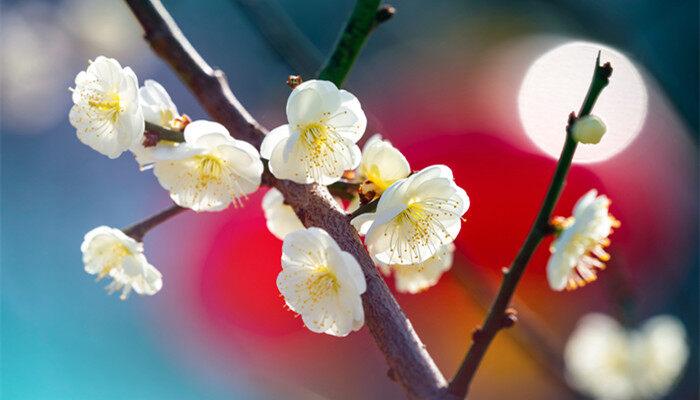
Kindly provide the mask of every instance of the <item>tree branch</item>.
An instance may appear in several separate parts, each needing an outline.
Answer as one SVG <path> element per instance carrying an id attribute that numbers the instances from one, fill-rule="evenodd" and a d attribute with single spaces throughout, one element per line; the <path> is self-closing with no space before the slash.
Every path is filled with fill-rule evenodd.
<path id="1" fill-rule="evenodd" d="M 412 398 L 430 398 L 444 394 L 446 382 L 381 277 L 346 215 L 338 206 L 326 188 L 318 185 L 301 185 L 287 180 L 278 180 L 268 172 L 263 175 L 263 182 L 280 190 L 288 204 L 293 208 L 305 226 L 315 226 L 326 230 L 337 242 L 342 249 L 352 254 L 359 262 L 367 280 L 367 291 L 362 295 L 367 325 L 378 346 L 385 356 L 394 377 Z M 145 30 L 145 37 L 156 53 L 169 63 L 199 100 L 205 110 L 216 120 L 225 125 L 234 136 L 258 147 L 266 130 L 255 121 L 234 96 L 221 72 L 212 70 L 188 42 L 165 9 L 158 0 L 125 0 Z M 365 39 L 361 34 L 368 35 L 369 29 L 360 28 L 372 23 L 378 0 L 359 0 L 357 8 L 362 8 L 362 13 L 357 14 L 362 23 L 355 20 L 355 12 L 347 26 L 352 31 L 347 39 L 344 33 L 338 46 L 343 47 L 342 56 L 332 57 L 328 64 L 331 69 L 325 77 L 333 76 L 337 83 L 341 82 Z M 365 12 L 369 3 L 376 4 L 368 21 Z"/>
<path id="2" fill-rule="evenodd" d="M 267 131 L 250 115 L 233 94 L 222 71 L 211 68 L 188 41 L 164 7 L 159 1 L 125 0 L 144 29 L 144 37 L 151 46 L 154 52 L 170 65 L 189 88 L 206 111 L 216 120 L 226 126 L 233 135 L 258 147 Z"/>
<path id="3" fill-rule="evenodd" d="M 466 396 L 475 373 L 489 345 L 497 333 L 508 325 L 506 321 L 507 316 L 506 311 L 519 281 L 532 255 L 539 244 L 549 231 L 549 222 L 553 209 L 559 198 L 578 143 L 571 138 L 570 128 L 573 123 L 572 113 L 566 135 L 566 140 L 550 185 L 540 210 L 523 245 L 514 260 L 510 268 L 506 271 L 497 296 L 492 305 L 481 328 L 477 329 L 474 333 L 471 346 L 458 371 L 450 383 L 449 392 L 461 398 Z M 600 52 L 597 58 L 592 80 L 587 94 L 579 113 L 579 117 L 588 115 L 604 87 L 607 86 L 612 69 L 609 63 L 600 66 Z"/>

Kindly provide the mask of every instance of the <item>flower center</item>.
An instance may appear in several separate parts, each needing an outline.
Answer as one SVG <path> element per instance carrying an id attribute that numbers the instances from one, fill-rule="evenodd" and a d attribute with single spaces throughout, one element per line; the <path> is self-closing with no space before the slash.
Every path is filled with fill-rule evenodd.
<path id="1" fill-rule="evenodd" d="M 315 274 L 311 275 L 306 282 L 306 286 L 311 302 L 316 303 L 326 296 L 331 292 L 337 294 L 340 286 L 334 273 L 326 266 L 321 266 L 316 269 Z"/>
<path id="2" fill-rule="evenodd" d="M 363 167 L 363 175 L 370 181 L 374 184 L 376 189 L 378 193 L 384 192 L 394 181 L 387 181 L 382 178 L 380 168 L 375 164 L 368 167 Z"/>
<path id="3" fill-rule="evenodd" d="M 329 173 L 334 170 L 334 166 L 340 162 L 337 158 L 335 148 L 340 141 L 338 137 L 329 126 L 320 121 L 310 123 L 300 128 L 300 141 L 305 149 L 303 160 L 309 167 L 309 173 L 313 176 L 321 176 L 324 172 Z"/>
<path id="4" fill-rule="evenodd" d="M 568 276 L 566 290 L 573 290 L 580 287 L 597 280 L 597 270 L 602 270 L 606 268 L 606 262 L 610 260 L 610 254 L 605 251 L 605 247 L 610 246 L 610 241 L 608 237 L 612 230 L 603 237 L 593 236 L 587 233 L 576 232 L 562 250 L 566 254 L 573 256 L 576 260 L 574 265 Z M 616 228 L 621 225 L 612 215 L 608 214 L 605 218 L 609 218 L 608 222 L 612 228 Z M 566 219 L 564 229 L 566 229 L 576 223 L 575 218 L 571 217 Z"/>
<path id="5" fill-rule="evenodd" d="M 201 184 L 205 185 L 213 181 L 219 181 L 223 175 L 224 165 L 223 161 L 219 157 L 209 154 L 205 155 L 196 155 L 195 158 L 197 162 L 197 175 Z"/>
<path id="6" fill-rule="evenodd" d="M 120 100 L 120 96 L 116 91 L 111 93 L 107 93 L 102 96 L 88 99 L 88 104 L 93 108 L 99 111 L 106 113 L 111 118 L 112 122 L 116 122 L 118 116 L 121 110 Z"/>
<path id="7" fill-rule="evenodd" d="M 428 198 L 418 201 L 409 199 L 407 208 L 395 217 L 393 229 L 389 229 L 385 233 L 390 239 L 391 258 L 397 257 L 400 264 L 407 262 L 415 263 L 424 259 L 422 252 L 428 251 L 432 254 L 436 253 L 440 246 L 454 239 L 446 228 L 443 222 L 444 218 L 459 218 L 458 210 L 460 202 L 453 199 Z"/>
<path id="8" fill-rule="evenodd" d="M 105 262 L 103 266 L 98 275 L 98 280 L 104 277 L 113 269 L 117 266 L 121 264 L 123 259 L 128 256 L 132 254 L 130 250 L 123 244 L 119 243 L 110 247 L 110 248 L 106 250 L 105 258 Z"/>
<path id="9" fill-rule="evenodd" d="M 328 145 L 329 136 L 327 126 L 319 122 L 314 122 L 304 126 L 301 130 L 303 143 L 307 146 L 306 147 L 314 153 L 321 153 L 324 147 Z"/>

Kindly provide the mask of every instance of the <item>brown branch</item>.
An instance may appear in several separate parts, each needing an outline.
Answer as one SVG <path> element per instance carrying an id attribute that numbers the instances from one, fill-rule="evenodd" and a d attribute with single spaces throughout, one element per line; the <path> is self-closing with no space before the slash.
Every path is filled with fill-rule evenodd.
<path id="1" fill-rule="evenodd" d="M 316 185 L 302 185 L 284 180 L 278 180 L 267 172 L 263 177 L 263 183 L 279 189 L 305 225 L 323 228 L 334 238 L 342 249 L 351 253 L 359 261 L 367 280 L 367 290 L 363 296 L 366 323 L 378 346 L 385 356 L 393 375 L 411 398 L 433 398 L 444 394 L 446 382 L 406 317 L 380 276 L 353 227 L 325 187 Z M 169 63 L 198 99 L 205 110 L 216 120 L 226 126 L 233 135 L 258 147 L 266 131 L 243 107 L 233 95 L 223 74 L 212 69 L 188 42 L 165 9 L 158 0 L 125 0 L 145 30 L 145 37 L 156 53 Z"/>
<path id="2" fill-rule="evenodd" d="M 174 204 L 168 208 L 128 227 L 122 230 L 124 233 L 139 242 L 142 242 L 145 235 L 149 230 L 176 215 L 188 209 L 186 209 Z"/>
<path id="3" fill-rule="evenodd" d="M 551 182 L 540 209 L 522 246 L 510 267 L 504 271 L 504 277 L 498 293 L 491 306 L 482 326 L 476 330 L 472 336 L 472 344 L 457 372 L 449 385 L 449 392 L 458 397 L 462 398 L 466 396 L 474 376 L 491 342 L 499 331 L 509 326 L 509 315 L 506 311 L 521 277 L 529 261 L 542 239 L 550 232 L 549 223 L 550 217 L 562 191 L 577 145 L 573 139 L 567 126 L 566 140 Z M 593 78 L 579 113 L 579 118 L 589 114 L 599 95 L 608 83 L 612 70 L 610 63 L 600 66 L 600 54 L 598 54 L 594 71 Z M 571 126 L 574 118 L 570 116 L 569 126 Z"/>
<path id="4" fill-rule="evenodd" d="M 182 80 L 190 89 L 204 109 L 216 120 L 228 128 L 230 132 L 239 139 L 244 140 L 258 147 L 262 140 L 266 131 L 248 112 L 234 96 L 222 71 L 213 69 L 205 61 L 187 40 L 160 1 L 134 0 L 125 0 L 128 4 L 144 29 L 144 37 L 151 46 L 154 52 L 170 65 Z"/>

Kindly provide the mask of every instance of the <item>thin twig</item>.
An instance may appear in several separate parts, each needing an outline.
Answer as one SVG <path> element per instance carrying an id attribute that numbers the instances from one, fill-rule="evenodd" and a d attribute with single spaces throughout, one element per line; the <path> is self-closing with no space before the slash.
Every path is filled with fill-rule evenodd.
<path id="1" fill-rule="evenodd" d="M 155 132 L 158 136 L 158 140 L 163 140 L 175 142 L 184 142 L 184 136 L 183 132 L 174 130 L 168 129 L 159 125 L 145 121 L 145 132 Z"/>
<path id="2" fill-rule="evenodd" d="M 377 21 L 376 16 L 380 0 L 358 0 L 354 8 L 346 26 L 339 38 L 334 51 L 321 70 L 318 75 L 319 79 L 327 80 L 334 83 L 339 87 L 342 85 L 357 57 L 369 34 L 376 25 Z"/>
<path id="3" fill-rule="evenodd" d="M 149 230 L 176 215 L 188 209 L 175 205 L 173 205 L 168 208 L 161 211 L 149 217 L 126 228 L 122 229 L 124 233 L 139 242 L 142 242 L 145 235 Z"/>
<path id="4" fill-rule="evenodd" d="M 329 191 L 333 196 L 338 197 L 345 200 L 352 200 L 355 196 L 360 185 L 360 182 L 354 182 L 343 180 L 334 183 L 327 186 Z"/>
<path id="5" fill-rule="evenodd" d="M 506 271 L 497 296 L 492 305 L 481 328 L 477 329 L 472 336 L 472 344 L 468 351 L 464 360 L 449 386 L 449 391 L 456 396 L 462 398 L 466 396 L 475 373 L 489 345 L 497 333 L 507 326 L 506 319 L 506 311 L 518 283 L 533 253 L 541 241 L 548 232 L 549 221 L 554 207 L 560 196 L 578 143 L 572 139 L 569 127 L 574 122 L 570 120 L 567 130 L 565 143 L 550 185 L 539 212 L 523 245 L 514 260 L 510 268 Z M 579 113 L 579 117 L 588 115 L 604 87 L 607 86 L 612 69 L 609 63 L 600 66 L 600 52 L 597 57 L 593 77 L 588 92 Z"/>
<path id="6" fill-rule="evenodd" d="M 350 214 L 349 213 L 347 217 L 350 221 L 351 220 L 360 215 L 363 214 L 375 211 L 379 202 L 379 198 L 377 198 L 367 203 L 362 205 Z"/>
<path id="7" fill-rule="evenodd" d="M 516 343 L 540 366 L 542 370 L 551 380 L 555 384 L 560 388 L 562 392 L 567 394 L 567 398 L 584 400 L 585 399 L 568 384 L 564 375 L 564 366 L 561 354 L 562 346 L 543 320 L 514 294 L 512 302 L 514 308 L 518 310 L 518 318 L 517 325 L 510 333 Z M 484 310 L 488 309 L 491 299 L 497 294 L 497 288 L 484 274 L 479 272 L 477 267 L 459 252 L 455 252 L 453 265 L 450 271 L 453 275 L 464 288 L 466 293 Z"/>
<path id="8" fill-rule="evenodd" d="M 319 227 L 327 231 L 336 241 L 341 249 L 350 253 L 358 260 L 367 280 L 367 291 L 362 295 L 366 323 L 377 345 L 384 355 L 397 381 L 411 398 L 433 398 L 444 394 L 447 383 L 383 280 L 379 275 L 370 257 L 346 216 L 325 187 L 317 185 L 302 185 L 286 180 L 279 180 L 267 172 L 263 177 L 263 183 L 278 189 L 305 225 Z M 266 130 L 254 120 L 233 95 L 223 74 L 212 69 L 188 42 L 159 0 L 125 0 L 145 30 L 145 36 L 156 53 L 169 63 L 198 99 L 205 110 L 216 120 L 226 126 L 235 137 L 259 147 Z M 347 29 L 353 28 L 352 40 L 341 39 L 339 47 L 350 46 L 334 52 L 345 56 L 331 58 L 329 63 L 338 82 L 342 82 L 366 37 L 362 37 L 353 27 L 363 25 L 351 18 Z M 363 5 L 368 1 L 359 0 Z"/>

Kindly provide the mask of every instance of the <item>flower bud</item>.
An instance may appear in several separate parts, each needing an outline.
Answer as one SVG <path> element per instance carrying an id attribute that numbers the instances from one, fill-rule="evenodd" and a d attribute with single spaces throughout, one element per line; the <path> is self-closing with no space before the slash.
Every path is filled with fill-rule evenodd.
<path id="1" fill-rule="evenodd" d="M 576 120 L 572 129 L 572 136 L 575 141 L 586 144 L 595 144 L 599 143 L 607 128 L 603 122 L 599 117 L 592 115 L 587 115 Z"/>

